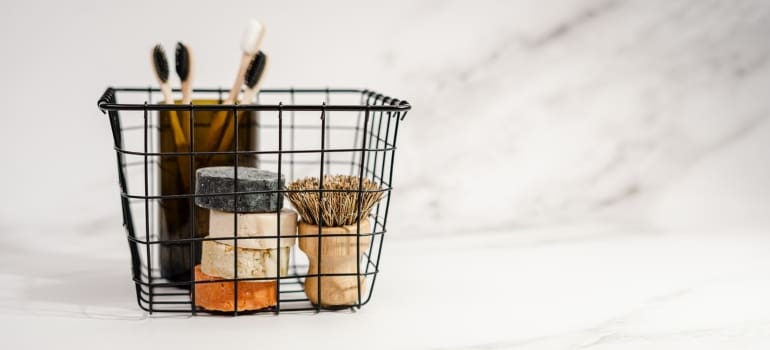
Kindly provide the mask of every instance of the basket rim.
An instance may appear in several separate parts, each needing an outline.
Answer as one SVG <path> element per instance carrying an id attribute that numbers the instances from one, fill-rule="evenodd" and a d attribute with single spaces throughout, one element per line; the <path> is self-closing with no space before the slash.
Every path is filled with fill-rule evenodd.
<path id="1" fill-rule="evenodd" d="M 159 88 L 149 86 L 145 88 L 133 87 L 108 87 L 97 102 L 98 109 L 105 114 L 109 111 L 135 111 L 139 110 L 156 111 L 214 111 L 229 110 L 236 111 L 240 110 L 247 111 L 359 111 L 392 112 L 403 112 L 402 120 L 405 116 L 407 111 L 411 110 L 411 105 L 408 101 L 395 98 L 367 89 L 343 88 L 284 88 L 262 89 L 259 93 L 347 93 L 360 94 L 367 97 L 367 104 L 282 104 L 224 104 L 210 105 L 178 104 L 170 105 L 166 104 L 136 103 L 115 103 L 115 92 L 136 92 L 147 93 L 160 92 Z M 222 88 L 196 88 L 192 92 L 209 93 L 226 93 L 229 91 Z M 370 105 L 368 100 L 374 98 L 374 104 Z M 181 89 L 176 88 L 171 90 L 178 93 Z M 378 106 L 377 101 L 382 101 Z"/>

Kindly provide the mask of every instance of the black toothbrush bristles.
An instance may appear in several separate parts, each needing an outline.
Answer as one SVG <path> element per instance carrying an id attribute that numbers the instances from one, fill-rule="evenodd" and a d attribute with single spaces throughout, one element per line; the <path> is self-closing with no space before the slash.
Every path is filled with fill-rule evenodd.
<path id="1" fill-rule="evenodd" d="M 255 56 L 250 63 L 248 68 L 246 71 L 244 79 L 244 84 L 250 89 L 255 87 L 260 79 L 265 67 L 266 61 L 266 55 L 260 50 Z"/>
<path id="2" fill-rule="evenodd" d="M 175 54 L 176 71 L 181 81 L 186 81 L 189 75 L 189 69 L 190 71 L 189 62 L 189 52 L 186 46 L 182 43 L 178 42 L 176 47 Z"/>
<path id="3" fill-rule="evenodd" d="M 154 47 L 153 52 L 153 64 L 157 75 L 160 81 L 163 83 L 167 82 L 169 77 L 169 69 L 168 62 L 166 58 L 165 52 L 161 45 L 159 44 Z"/>

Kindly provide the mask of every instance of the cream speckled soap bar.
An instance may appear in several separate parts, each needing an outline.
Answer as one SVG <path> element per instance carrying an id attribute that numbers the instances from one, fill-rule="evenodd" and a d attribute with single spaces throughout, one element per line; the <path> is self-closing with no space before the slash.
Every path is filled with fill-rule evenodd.
<path id="1" fill-rule="evenodd" d="M 284 209 L 279 212 L 271 213 L 241 213 L 237 214 L 215 210 L 210 210 L 209 219 L 209 236 L 213 238 L 220 237 L 233 237 L 235 215 L 237 215 L 237 237 L 246 237 L 278 236 L 278 216 L 280 212 L 280 247 L 288 247 L 295 244 L 297 227 L 297 213 L 290 209 Z M 263 249 L 275 249 L 278 243 L 276 238 L 266 238 L 262 239 L 238 239 L 238 248 Z M 216 242 L 234 246 L 234 239 L 225 239 Z"/>
<path id="2" fill-rule="evenodd" d="M 225 278 L 234 278 L 234 266 L 235 254 L 236 248 L 238 253 L 236 262 L 238 274 L 238 278 L 273 277 L 277 277 L 276 271 L 278 267 L 277 261 L 278 257 L 278 249 L 257 249 L 241 248 L 240 243 L 238 248 L 225 244 L 214 241 L 203 241 L 202 245 L 201 268 L 202 272 L 207 275 Z M 289 258 L 289 246 L 280 248 L 280 272 L 281 276 L 287 275 Z"/>

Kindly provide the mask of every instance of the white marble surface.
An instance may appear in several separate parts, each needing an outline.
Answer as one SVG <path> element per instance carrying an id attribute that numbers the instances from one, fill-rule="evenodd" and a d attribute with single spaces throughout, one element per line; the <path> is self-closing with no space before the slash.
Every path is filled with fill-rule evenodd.
<path id="1" fill-rule="evenodd" d="M 4 344 L 134 348 L 144 344 L 168 344 L 181 339 L 192 348 L 254 343 L 297 348 L 324 339 L 323 348 L 366 348 L 679 349 L 766 349 L 770 344 L 770 115 L 770 39 L 770 5 L 765 1 L 431 1 L 397 1 L 371 3 L 357 1 L 260 3 L 224 1 L 184 6 L 187 2 L 134 1 L 129 4 L 77 1 L 66 6 L 34 1 L 0 5 L 3 57 L 0 69 L 4 127 L 0 127 L 0 154 L 5 163 L 0 187 L 0 321 Z M 226 318 L 149 316 L 136 309 L 118 206 L 116 178 L 107 122 L 96 112 L 95 101 L 106 85 L 147 85 L 151 80 L 146 52 L 156 40 L 169 46 L 182 37 L 198 50 L 201 86 L 227 85 L 236 63 L 237 41 L 223 39 L 240 33 L 243 21 L 252 15 L 264 20 L 270 30 L 264 46 L 274 58 L 267 86 L 348 86 L 372 88 L 410 100 L 415 105 L 400 134 L 390 227 L 373 301 L 359 312 Z"/>
<path id="2" fill-rule="evenodd" d="M 236 346 L 252 341 L 269 348 L 318 346 L 322 348 L 423 349 L 584 349 L 765 349 L 770 343 L 769 254 L 770 237 L 761 231 L 735 230 L 728 232 L 657 230 L 606 224 L 575 224 L 564 227 L 474 233 L 474 237 L 461 236 L 419 239 L 390 239 L 387 243 L 381 274 L 371 303 L 358 312 L 243 316 L 238 318 L 149 315 L 136 309 L 124 244 L 110 237 L 94 238 L 91 242 L 101 253 L 84 253 L 83 248 L 56 244 L 3 245 L 0 275 L 0 323 L 5 327 L 4 343 L 43 347 L 53 346 L 131 348 L 181 342 L 192 348 Z"/>

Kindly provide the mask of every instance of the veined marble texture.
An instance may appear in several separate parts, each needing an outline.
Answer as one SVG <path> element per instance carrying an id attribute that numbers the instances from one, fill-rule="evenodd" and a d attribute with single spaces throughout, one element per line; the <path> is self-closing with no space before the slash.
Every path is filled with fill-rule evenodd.
<path id="1" fill-rule="evenodd" d="M 422 1 L 302 3 L 302 11 L 289 4 L 254 4 L 253 13 L 263 13 L 269 30 L 264 47 L 275 61 L 267 75 L 265 86 L 348 86 L 375 89 L 413 103 L 414 107 L 400 131 L 394 181 L 395 189 L 390 224 L 393 236 L 456 232 L 538 225 L 602 217 L 608 212 L 646 222 L 675 220 L 686 226 L 695 206 L 714 223 L 768 224 L 767 165 L 766 137 L 762 135 L 770 105 L 764 95 L 770 86 L 767 59 L 770 47 L 765 38 L 770 22 L 770 8 L 765 1 L 665 0 L 645 1 L 549 0 L 541 1 Z M 2 189 L 15 203 L 0 207 L 0 219 L 5 226 L 19 230 L 43 228 L 105 229 L 120 221 L 109 128 L 91 104 L 107 85 L 144 86 L 153 83 L 145 50 L 157 41 L 168 45 L 182 38 L 198 48 L 198 86 L 220 86 L 231 79 L 238 44 L 221 39 L 228 33 L 240 33 L 242 22 L 228 17 L 221 8 L 239 8 L 239 3 L 204 4 L 183 11 L 188 20 L 166 23 L 164 13 L 179 9 L 170 4 L 160 4 L 157 12 L 146 13 L 141 3 L 121 8 L 90 6 L 85 1 L 48 20 L 52 42 L 68 42 L 58 53 L 57 66 L 92 67 L 88 69 L 56 69 L 45 63 L 43 48 L 28 46 L 43 35 L 22 18 L 36 9 L 32 3 L 19 4 L 4 11 L 10 19 L 2 24 L 6 32 L 25 29 L 26 39 L 7 38 L 9 64 L 2 68 L 8 84 L 8 128 L 0 128 L 3 154 L 10 164 L 23 164 L 28 171 L 7 173 Z M 49 82 L 58 93 L 49 98 L 59 115 L 41 126 L 25 116 L 36 101 L 34 94 L 18 94 L 35 88 L 53 74 L 60 78 Z M 60 194 L 61 201 L 41 201 L 14 184 L 25 181 L 37 182 L 39 191 Z M 67 169 L 75 162 L 79 172 L 61 172 L 53 182 L 41 165 Z M 729 218 L 713 217 L 708 211 L 728 215 L 716 199 L 731 199 Z M 36 211 L 56 212 L 57 222 L 36 220 Z M 192 25 L 198 18 L 223 24 L 214 28 Z M 711 186 L 680 192 L 710 176 Z M 90 89 L 73 89 L 69 84 L 77 80 Z M 55 145 L 58 153 L 46 152 L 40 145 Z M 35 130 L 33 138 L 13 130 Z M 146 26 L 132 26 L 140 17 L 146 19 Z"/>
<path id="2" fill-rule="evenodd" d="M 18 345 L 132 348 L 182 343 L 191 348 L 242 345 L 258 338 L 260 346 L 293 348 L 322 345 L 334 349 L 364 346 L 371 349 L 767 349 L 770 345 L 770 116 L 770 2 L 759 0 L 675 0 L 411 1 L 199 2 L 160 2 L 144 0 L 119 5 L 79 0 L 63 6 L 30 1 L 0 5 L 3 60 L 0 71 L 5 124 L 0 129 L 0 155 L 6 161 L 0 191 L 6 199 L 0 206 L 0 320 L 6 344 Z M 378 280 L 371 303 L 357 312 L 223 318 L 150 315 L 137 309 L 120 213 L 113 150 L 107 122 L 94 105 L 105 86 L 146 86 L 152 82 L 148 54 L 153 44 L 186 40 L 197 54 L 199 86 L 227 86 L 238 61 L 238 36 L 247 17 L 263 19 L 268 28 L 264 49 L 273 57 L 265 87 L 366 87 L 410 101 L 414 106 L 399 130 L 393 198 Z"/>
<path id="3" fill-rule="evenodd" d="M 434 220 L 409 220 L 409 225 L 425 224 L 426 231 L 465 232 L 482 227 L 490 229 L 581 218 L 644 199 L 644 204 L 630 208 L 639 219 L 655 221 L 664 217 L 680 221 L 682 215 L 696 221 L 725 222 L 709 214 L 727 214 L 727 223 L 767 224 L 770 219 L 768 125 L 769 104 L 765 96 L 770 89 L 769 44 L 764 38 L 770 27 L 770 6 L 764 1 L 575 1 L 546 3 L 554 7 L 507 1 L 486 9 L 467 9 L 458 3 L 439 5 L 425 21 L 400 28 L 405 32 L 430 27 L 398 48 L 411 53 L 438 33 L 454 43 L 437 49 L 436 55 L 446 58 L 428 65 L 434 57 L 422 56 L 424 62 L 412 63 L 405 55 L 402 64 L 414 63 L 402 77 L 421 90 L 414 98 L 415 111 L 406 125 L 398 167 L 399 200 L 410 204 L 397 206 L 393 220 L 406 224 L 406 213 L 415 209 Z M 459 12 L 471 32 L 463 33 L 468 28 L 446 19 Z M 687 194 L 681 189 L 697 182 L 709 182 Z M 693 218 L 694 206 L 704 211 Z M 722 208 L 728 199 L 732 208 Z"/>

